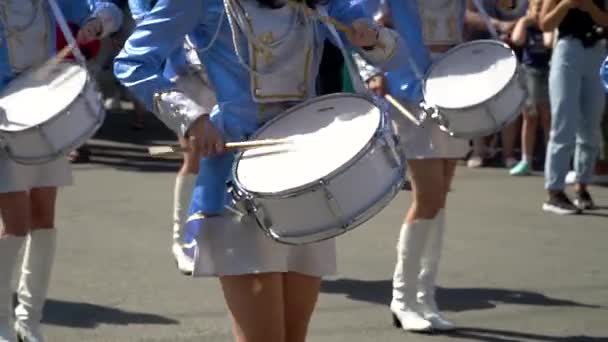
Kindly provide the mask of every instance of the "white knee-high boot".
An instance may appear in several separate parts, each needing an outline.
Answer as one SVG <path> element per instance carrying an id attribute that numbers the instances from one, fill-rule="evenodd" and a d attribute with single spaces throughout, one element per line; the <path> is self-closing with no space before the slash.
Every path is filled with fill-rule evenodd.
<path id="1" fill-rule="evenodd" d="M 41 229 L 39 230 L 32 230 L 28 236 L 21 269 L 21 275 L 17 291 L 18 299 L 18 305 L 15 311 L 15 330 L 19 339 L 25 342 L 43 342 L 44 338 L 41 331 L 41 323 L 43 306 L 46 300 L 55 253 L 56 247 L 56 229 Z"/>
<path id="2" fill-rule="evenodd" d="M 26 237 L 14 236 L 6 236 L 0 240 L 0 342 L 11 342 L 15 341 L 15 333 L 10 323 L 12 298 L 11 280 L 19 252 Z"/>
<path id="3" fill-rule="evenodd" d="M 174 191 L 173 231 L 173 238 L 172 251 L 179 270 L 185 274 L 191 274 L 193 269 L 193 260 L 184 253 L 183 248 L 183 240 L 184 230 L 194 185 L 195 185 L 197 176 L 192 174 L 189 174 L 185 176 L 178 175 L 176 179 Z"/>
<path id="4" fill-rule="evenodd" d="M 432 220 L 417 220 L 410 224 L 404 224 L 401 229 L 397 247 L 397 262 L 394 273 L 393 280 L 393 296 L 390 308 L 393 314 L 393 322 L 396 326 L 408 331 L 423 332 L 430 331 L 432 327 L 430 322 L 425 319 L 420 312 L 416 297 L 417 293 L 418 275 L 420 271 L 420 261 L 423 248 L 432 222 Z"/>
<path id="5" fill-rule="evenodd" d="M 419 275 L 418 300 L 423 316 L 432 323 L 433 329 L 443 331 L 455 329 L 454 324 L 441 315 L 437 305 L 435 295 L 436 285 L 436 281 L 443 243 L 443 237 L 445 233 L 445 211 L 443 208 L 434 219 L 428 235 L 427 240 L 424 244 L 424 248 L 421 265 L 421 271 Z"/>

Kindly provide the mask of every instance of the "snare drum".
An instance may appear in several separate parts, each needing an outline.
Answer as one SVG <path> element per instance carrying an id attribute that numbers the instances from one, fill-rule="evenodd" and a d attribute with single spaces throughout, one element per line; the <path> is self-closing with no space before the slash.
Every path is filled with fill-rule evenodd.
<path id="1" fill-rule="evenodd" d="M 84 143 L 96 132 L 103 122 L 105 114 L 100 93 L 98 92 L 95 84 L 84 67 L 70 62 L 64 62 L 52 67 L 48 72 L 31 71 L 22 75 L 9 84 L 0 95 L 0 146 L 9 158 L 21 164 L 42 164 L 66 155 Z"/>
<path id="2" fill-rule="evenodd" d="M 514 51 L 506 44 L 493 40 L 480 40 L 462 44 L 449 51 L 431 66 L 425 79 L 423 91 L 426 110 L 442 129 L 454 137 L 465 138 L 475 138 L 489 135 L 499 131 L 518 116 L 526 102 L 527 92 L 522 72 Z"/>
<path id="3" fill-rule="evenodd" d="M 351 94 L 333 94 L 316 98 L 292 108 L 263 126 L 251 139 L 291 139 L 293 144 L 285 146 L 266 147 L 247 151 L 237 155 L 234 171 L 234 185 L 233 194 L 237 208 L 255 217 L 259 227 L 269 236 L 278 242 L 297 245 L 316 242 L 338 236 L 362 224 L 380 211 L 398 192 L 404 181 L 405 158 L 397 141 L 397 134 L 387 113 L 379 108 L 373 101 L 363 96 Z"/>

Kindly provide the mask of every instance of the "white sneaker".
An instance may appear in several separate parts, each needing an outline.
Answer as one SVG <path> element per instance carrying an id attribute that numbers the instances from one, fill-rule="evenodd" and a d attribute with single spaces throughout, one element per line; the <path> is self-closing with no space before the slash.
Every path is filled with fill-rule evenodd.
<path id="1" fill-rule="evenodd" d="M 483 166 L 483 161 L 482 157 L 478 156 L 471 156 L 467 161 L 467 167 L 472 168 L 479 168 Z"/>
<path id="2" fill-rule="evenodd" d="M 506 158 L 504 162 L 506 168 L 510 169 L 514 167 L 518 162 L 517 159 L 516 159 L 512 157 L 508 157 L 510 158 Z"/>
<path id="3" fill-rule="evenodd" d="M 175 242 L 172 246 L 172 252 L 176 262 L 177 267 L 180 272 L 185 275 L 192 275 L 194 267 L 194 260 L 184 253 L 184 251 L 181 245 Z"/>
<path id="4" fill-rule="evenodd" d="M 566 176 L 565 181 L 565 183 L 570 185 L 575 183 L 576 181 L 576 172 L 574 171 L 569 171 Z"/>

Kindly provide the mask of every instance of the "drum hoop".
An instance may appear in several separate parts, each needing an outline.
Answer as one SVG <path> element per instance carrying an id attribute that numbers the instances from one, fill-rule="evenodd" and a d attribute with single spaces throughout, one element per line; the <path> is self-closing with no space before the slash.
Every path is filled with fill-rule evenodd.
<path id="1" fill-rule="evenodd" d="M 520 64 L 514 51 L 510 46 L 503 42 L 491 39 L 480 39 L 460 44 L 457 46 L 449 50 L 429 67 L 424 77 L 422 90 L 423 94 L 423 98 L 427 98 L 427 81 L 434 69 L 433 64 L 436 64 L 443 60 L 453 53 L 471 45 L 486 44 L 498 45 L 504 47 L 508 50 L 510 50 L 513 57 L 515 57 L 516 63 L 516 67 L 515 71 L 505 86 L 487 99 L 467 106 L 454 107 L 446 106 L 442 106 L 431 103 L 424 102 L 425 104 L 433 106 L 437 108 L 442 108 L 456 110 L 464 110 L 476 107 L 482 105 L 492 99 L 502 94 L 517 77 L 520 72 Z"/>
<path id="2" fill-rule="evenodd" d="M 81 67 L 86 73 L 86 78 L 84 86 L 75 98 L 61 111 L 43 123 L 31 126 L 25 129 L 16 131 L 11 131 L 0 129 L 0 141 L 2 137 L 12 136 L 40 129 L 40 128 L 48 123 L 51 123 L 59 119 L 62 115 L 64 113 L 75 104 L 78 99 L 83 96 L 84 90 L 91 88 L 98 94 L 100 94 L 99 90 L 90 73 L 80 64 L 72 62 L 63 62 L 60 64 L 69 64 Z M 0 146 L 0 148 L 4 153 L 4 155 L 16 163 L 24 165 L 36 165 L 46 163 L 55 160 L 73 149 L 72 147 L 67 147 L 59 150 L 44 157 L 21 157 L 15 158 L 10 151 L 10 146 Z M 96 113 L 99 117 L 95 124 L 91 127 L 93 132 L 96 132 L 102 125 L 105 119 L 106 115 L 104 108 L 100 106 Z M 86 132 L 77 137 L 76 141 L 81 141 L 85 142 L 89 138 L 90 132 Z"/>
<path id="3" fill-rule="evenodd" d="M 60 149 L 53 153 L 51 153 L 44 157 L 20 157 L 16 158 L 10 154 L 10 149 L 4 149 L 4 150 L 8 158 L 17 163 L 23 165 L 37 165 L 47 163 L 57 159 L 69 152 L 71 152 L 74 148 L 70 146 Z M 92 128 L 94 128 L 91 131 L 81 134 L 74 140 L 82 142 L 79 145 L 86 142 L 91 136 L 90 132 L 96 132 L 102 125 L 104 121 L 105 117 L 105 110 L 100 109 L 98 113 L 100 114 L 99 119 Z"/>
<path id="4" fill-rule="evenodd" d="M 285 236 L 278 234 L 272 229 L 266 228 L 258 223 L 258 227 L 269 237 L 282 244 L 291 245 L 304 245 L 332 239 L 351 231 L 367 222 L 383 209 L 388 206 L 391 202 L 399 193 L 406 180 L 404 174 L 405 168 L 405 164 L 399 167 L 397 179 L 395 183 L 390 187 L 380 196 L 372 201 L 370 206 L 361 213 L 353 217 L 345 226 L 333 230 L 326 229 L 311 233 L 307 235 Z M 257 219 L 253 213 L 249 215 L 253 215 L 257 223 Z M 315 236 L 312 240 L 310 236 Z"/>
<path id="5" fill-rule="evenodd" d="M 65 112 L 67 108 L 71 108 L 77 100 L 82 96 L 83 90 L 87 89 L 90 85 L 98 92 L 96 85 L 89 72 L 82 66 L 76 63 L 72 62 L 62 62 L 59 64 L 69 64 L 77 66 L 83 69 L 86 73 L 86 78 L 84 86 L 78 94 L 69 104 L 65 106 L 63 110 L 57 113 L 46 121 L 42 123 L 37 124 L 21 130 L 8 130 L 0 128 L 0 135 L 12 135 L 26 132 L 39 129 L 39 127 L 44 125 L 47 123 L 55 121 L 60 115 Z M 37 69 L 28 72 L 28 74 L 35 73 Z"/>
<path id="6" fill-rule="evenodd" d="M 495 133 L 501 130 L 514 121 L 517 117 L 522 111 L 525 106 L 527 96 L 524 96 L 522 100 L 518 105 L 516 110 L 508 116 L 512 118 L 506 121 L 501 125 L 493 129 L 484 130 L 477 132 L 474 134 L 456 134 L 450 131 L 449 129 L 442 125 L 438 125 L 441 130 L 446 133 L 455 138 L 462 139 L 472 139 L 487 136 Z M 527 93 L 526 89 L 523 90 Z"/>
<path id="7" fill-rule="evenodd" d="M 349 160 L 341 166 L 324 177 L 300 186 L 290 189 L 277 192 L 261 192 L 248 190 L 240 181 L 237 173 L 238 167 L 244 152 L 237 153 L 234 164 L 232 168 L 232 180 L 235 187 L 246 197 L 266 198 L 281 199 L 295 197 L 301 194 L 313 191 L 317 188 L 323 186 L 322 183 L 328 183 L 333 179 L 342 174 L 363 157 L 371 150 L 376 140 L 377 133 L 387 124 L 384 118 L 384 112 L 371 97 L 360 94 L 346 93 L 335 93 L 316 97 L 300 103 L 291 107 L 270 120 L 260 127 L 249 139 L 253 139 L 275 122 L 312 103 L 318 102 L 325 99 L 350 97 L 362 99 L 367 101 L 380 111 L 381 117 L 376 128 L 374 136 L 366 143 L 364 147 Z"/>

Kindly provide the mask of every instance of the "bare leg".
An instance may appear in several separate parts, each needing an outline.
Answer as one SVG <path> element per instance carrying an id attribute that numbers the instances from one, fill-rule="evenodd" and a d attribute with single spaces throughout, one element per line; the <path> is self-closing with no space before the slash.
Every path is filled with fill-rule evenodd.
<path id="1" fill-rule="evenodd" d="M 501 133 L 502 143 L 502 155 L 504 160 L 508 163 L 512 163 L 514 156 L 514 147 L 517 135 L 517 131 L 519 127 L 519 119 L 518 119 L 506 126 Z M 513 165 L 507 165 L 508 168 Z"/>
<path id="2" fill-rule="evenodd" d="M 233 330 L 236 342 L 287 342 L 285 338 L 286 334 L 284 325 L 285 319 L 284 287 L 282 273 L 267 273 L 263 274 L 232 276 L 225 276 L 220 278 L 223 291 L 233 322 Z"/>
<path id="3" fill-rule="evenodd" d="M 285 306 L 285 320 L 286 342 L 305 342 L 311 317 L 315 308 L 321 284 L 321 278 L 291 272 L 284 275 L 283 282 Z"/>
<path id="4" fill-rule="evenodd" d="M 0 194 L 0 209 L 2 216 L 3 224 L 1 237 L 10 236 L 27 236 L 31 226 L 29 193 L 24 191 L 25 192 L 17 192 Z"/>
<path id="5" fill-rule="evenodd" d="M 408 168 L 412 182 L 412 192 L 413 200 L 407 215 L 406 222 L 411 223 L 418 219 L 431 219 L 435 217 L 444 204 L 445 200 L 445 191 L 446 187 L 443 183 L 445 176 L 444 161 L 440 159 L 423 159 L 419 160 L 408 160 Z"/>
<path id="6" fill-rule="evenodd" d="M 522 160 L 531 163 L 532 161 L 538 125 L 539 116 L 535 116 L 525 111 L 524 116 L 522 130 Z"/>

